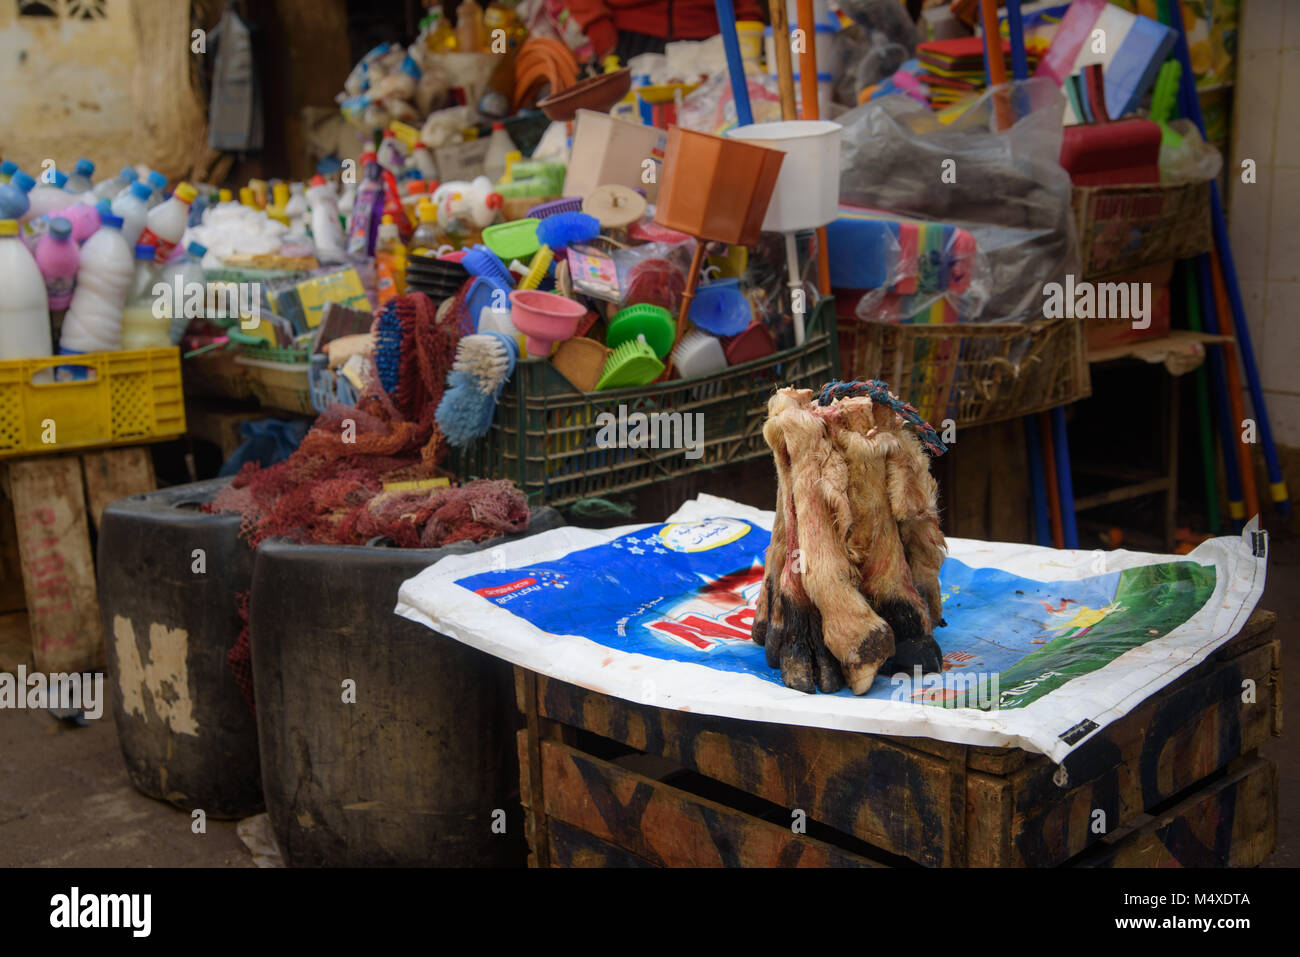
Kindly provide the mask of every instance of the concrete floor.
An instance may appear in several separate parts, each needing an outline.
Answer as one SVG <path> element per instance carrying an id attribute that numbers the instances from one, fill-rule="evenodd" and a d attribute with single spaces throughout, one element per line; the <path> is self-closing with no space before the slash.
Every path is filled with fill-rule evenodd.
<path id="1" fill-rule="evenodd" d="M 207 821 L 207 834 L 193 834 L 189 814 L 139 794 L 130 783 L 120 753 L 108 703 L 102 719 L 82 728 L 68 727 L 43 712 L 0 710 L 0 866 L 146 867 L 155 866 L 250 867 L 254 862 L 237 835 L 235 822 Z M 1278 849 L 1267 866 L 1300 866 L 1300 753 L 1293 743 L 1300 728 L 1296 693 L 1285 698 L 1285 725 L 1291 736 L 1272 740 L 1263 753 L 1279 765 L 1281 794 Z M 1300 675 L 1300 645 L 1295 638 L 1300 617 L 1300 537 L 1280 542 L 1274 538 L 1267 587 L 1260 606 L 1278 614 L 1277 634 L 1283 638 L 1283 674 Z"/>

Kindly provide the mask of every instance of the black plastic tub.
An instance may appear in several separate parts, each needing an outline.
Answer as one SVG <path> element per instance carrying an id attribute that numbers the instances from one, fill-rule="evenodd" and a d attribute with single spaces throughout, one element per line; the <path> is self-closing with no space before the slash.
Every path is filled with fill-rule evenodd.
<path id="1" fill-rule="evenodd" d="M 263 785 L 270 819 L 285 862 L 292 866 L 511 866 L 525 862 L 514 733 L 517 721 L 510 666 L 393 613 L 400 584 L 443 556 L 494 547 L 510 539 L 497 539 L 478 545 L 459 544 L 432 551 L 346 546 L 304 546 L 269 540 L 256 549 L 250 610 L 252 653 Z M 528 535 L 564 524 L 553 508 L 536 508 Z"/>
<path id="2" fill-rule="evenodd" d="M 206 514 L 200 510 L 230 479 L 218 479 L 132 496 L 111 503 L 104 511 L 98 542 L 98 593 L 106 645 L 114 715 L 121 749 L 131 781 L 143 794 L 216 818 L 237 818 L 258 812 L 263 806 L 256 722 L 225 658 L 242 631 L 236 596 L 249 588 L 252 574 L 252 552 L 240 538 L 237 514 Z"/>

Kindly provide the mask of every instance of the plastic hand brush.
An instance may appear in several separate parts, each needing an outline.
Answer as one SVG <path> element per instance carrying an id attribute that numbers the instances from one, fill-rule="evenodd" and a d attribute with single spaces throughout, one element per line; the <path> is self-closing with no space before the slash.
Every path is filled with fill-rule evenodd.
<path id="1" fill-rule="evenodd" d="M 656 356 L 661 359 L 668 356 L 673 347 L 676 325 L 670 312 L 661 306 L 645 303 L 624 307 L 611 318 L 606 337 L 606 344 L 614 350 L 628 341 L 640 338 L 652 347 Z"/>
<path id="2" fill-rule="evenodd" d="M 654 351 L 646 342 L 643 335 L 623 343 L 608 358 L 596 386 L 596 390 L 627 388 L 646 385 L 652 382 L 664 372 L 664 365 L 656 356 Z"/>
<path id="3" fill-rule="evenodd" d="M 518 288 L 522 290 L 536 290 L 545 278 L 553 261 L 554 256 L 551 248 L 547 244 L 542 244 L 530 261 L 527 273 L 519 280 Z"/>
<path id="4" fill-rule="evenodd" d="M 514 370 L 518 355 L 518 346 L 509 336 L 495 332 L 484 332 L 462 338 L 457 345 L 456 357 L 448 377 L 448 385 L 435 414 L 435 420 L 451 446 L 463 446 L 485 434 L 490 427 L 501 390 Z"/>
<path id="5" fill-rule="evenodd" d="M 536 228 L 536 235 L 539 242 L 553 250 L 562 250 L 573 244 L 587 242 L 599 235 L 601 227 L 599 220 L 582 212 L 562 212 L 547 217 L 539 222 Z"/>
<path id="6" fill-rule="evenodd" d="M 485 245 L 480 244 L 474 246 L 462 259 L 461 264 L 469 274 L 486 278 L 508 290 L 514 288 L 514 278 L 502 260 Z"/>

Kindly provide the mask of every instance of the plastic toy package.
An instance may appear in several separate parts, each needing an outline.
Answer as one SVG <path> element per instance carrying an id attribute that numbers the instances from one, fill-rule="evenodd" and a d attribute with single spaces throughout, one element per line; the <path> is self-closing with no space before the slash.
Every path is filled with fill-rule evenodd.
<path id="1" fill-rule="evenodd" d="M 871 101 L 842 116 L 841 203 L 949 225 L 968 232 L 983 261 L 960 300 L 960 318 L 967 321 L 1031 321 L 1041 318 L 1042 286 L 1078 272 L 1079 254 L 1071 203 L 1071 182 L 1059 164 L 1064 99 L 1051 79 L 1037 78 L 1015 83 L 1006 95 L 1016 98 L 1026 113 L 1006 131 L 996 131 L 994 91 L 983 94 L 964 114 L 946 125 L 908 96 L 891 95 Z"/>

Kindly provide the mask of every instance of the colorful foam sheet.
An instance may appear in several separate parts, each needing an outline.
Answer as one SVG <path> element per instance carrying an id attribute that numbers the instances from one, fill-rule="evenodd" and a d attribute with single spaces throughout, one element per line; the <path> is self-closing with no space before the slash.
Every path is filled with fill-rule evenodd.
<path id="1" fill-rule="evenodd" d="M 749 637 L 773 514 L 704 495 L 686 504 L 665 523 L 604 530 L 561 528 L 492 549 L 446 558 L 400 586 L 397 613 L 493 655 L 552 677 L 640 703 L 736 718 L 897 735 L 919 735 L 966 744 L 1022 747 L 1061 760 L 1101 729 L 1188 670 L 1241 630 L 1265 584 L 1264 537 L 1253 528 L 1241 538 L 1215 538 L 1184 557 L 1123 552 L 1075 551 L 954 539 L 940 577 L 947 625 L 935 631 L 945 661 L 942 676 L 880 676 L 867 694 L 806 695 L 787 688 Z"/>

